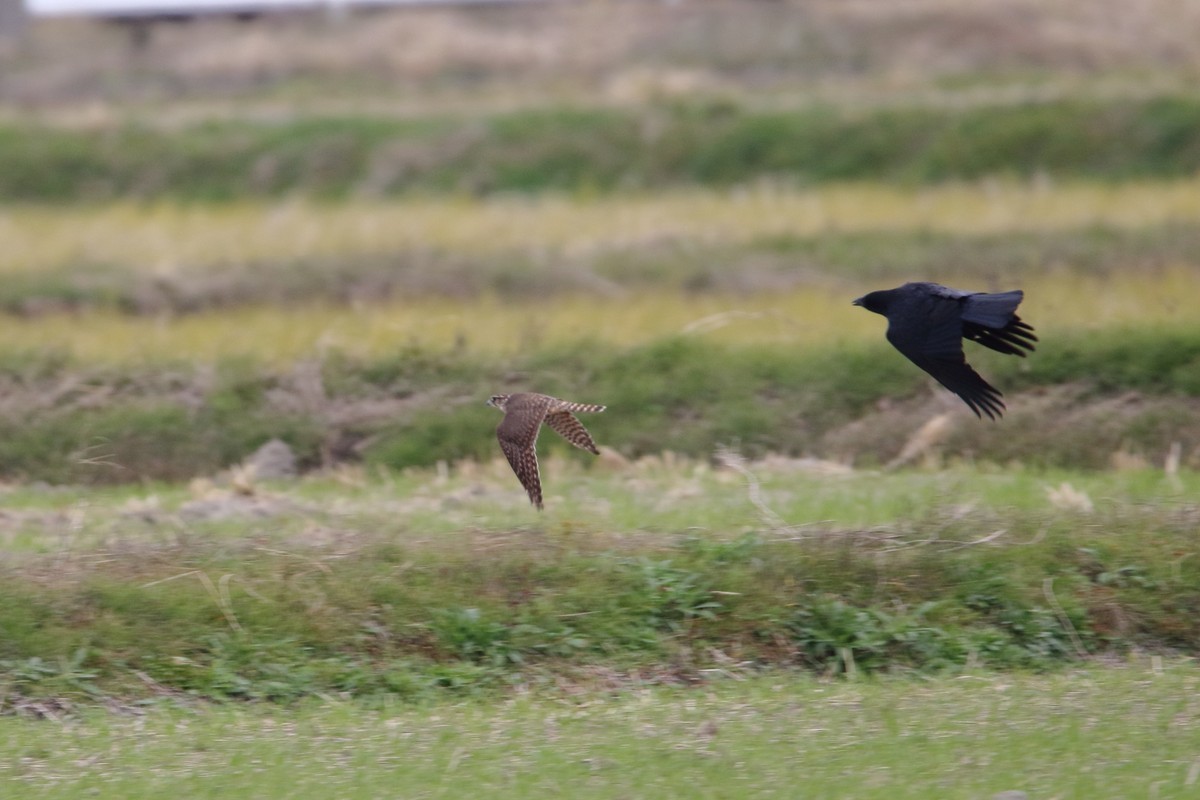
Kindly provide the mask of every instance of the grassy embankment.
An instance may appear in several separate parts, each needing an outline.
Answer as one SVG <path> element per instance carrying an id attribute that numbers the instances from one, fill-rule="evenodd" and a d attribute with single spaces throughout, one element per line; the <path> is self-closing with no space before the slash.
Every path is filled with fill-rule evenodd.
<path id="1" fill-rule="evenodd" d="M 1148 471 L 1094 473 L 959 467 L 947 472 L 852 473 L 787 461 L 750 463 L 752 492 L 743 474 L 694 461 L 649 459 L 610 473 L 551 458 L 546 462 L 549 510 L 544 517 L 529 509 L 505 464 L 396 475 L 383 483 L 350 473 L 296 485 L 55 491 L 19 490 L 6 500 L 3 626 L 4 705 L 10 709 L 66 708 L 109 699 L 199 697 L 288 701 L 323 693 L 415 699 L 608 680 L 690 681 L 726 667 L 800 666 L 829 674 L 1050 666 L 1094 653 L 1121 653 L 1133 648 L 1194 650 L 1200 640 L 1195 622 L 1200 593 L 1200 564 L 1194 556 L 1196 473 Z"/>

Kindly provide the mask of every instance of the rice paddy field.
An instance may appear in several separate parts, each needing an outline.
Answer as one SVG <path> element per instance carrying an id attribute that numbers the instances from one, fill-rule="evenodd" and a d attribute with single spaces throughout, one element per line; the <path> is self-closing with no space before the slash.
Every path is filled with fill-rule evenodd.
<path id="1" fill-rule="evenodd" d="M 1191 797 L 1200 778 L 1196 657 L 1200 649 L 1200 109 L 1191 90 L 1200 67 L 1200 18 L 1191 2 L 893 2 L 579 2 L 223 20 L 133 29 L 69 19 L 35 19 L 22 39 L 0 38 L 0 795 L 19 797 L 338 797 L 568 794 L 587 797 Z M 850 306 L 852 298 L 911 279 L 985 291 L 1024 289 L 1020 315 L 1038 330 L 1038 351 L 1022 361 L 966 345 L 969 361 L 1005 394 L 1005 418 L 981 421 L 886 344 L 883 319 Z M 593 458 L 547 434 L 539 444 L 546 511 L 535 511 L 496 445 L 489 395 L 528 389 L 609 408 L 584 420 L 602 450 Z"/>

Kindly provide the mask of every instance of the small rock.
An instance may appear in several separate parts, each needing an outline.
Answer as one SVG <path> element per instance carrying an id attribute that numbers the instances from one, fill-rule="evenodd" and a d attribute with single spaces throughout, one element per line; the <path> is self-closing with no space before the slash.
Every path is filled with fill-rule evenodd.
<path id="1" fill-rule="evenodd" d="M 281 440 L 273 438 L 260 447 L 243 462 L 244 467 L 251 470 L 255 479 L 266 480 L 294 477 L 297 473 L 296 458 L 290 446 Z"/>
<path id="2" fill-rule="evenodd" d="M 290 506 L 285 501 L 269 498 L 255 497 L 229 491 L 217 490 L 204 497 L 188 501 L 180 505 L 178 512 L 180 517 L 190 520 L 218 521 L 253 518 L 267 518 L 289 512 Z"/>

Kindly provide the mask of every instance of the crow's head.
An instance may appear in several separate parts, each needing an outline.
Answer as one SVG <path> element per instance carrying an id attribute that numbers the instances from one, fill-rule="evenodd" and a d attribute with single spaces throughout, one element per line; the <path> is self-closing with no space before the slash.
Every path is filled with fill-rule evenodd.
<path id="1" fill-rule="evenodd" d="M 887 310 L 892 296 L 892 290 L 873 291 L 852 301 L 853 305 L 862 307 L 875 313 L 886 315 Z"/>

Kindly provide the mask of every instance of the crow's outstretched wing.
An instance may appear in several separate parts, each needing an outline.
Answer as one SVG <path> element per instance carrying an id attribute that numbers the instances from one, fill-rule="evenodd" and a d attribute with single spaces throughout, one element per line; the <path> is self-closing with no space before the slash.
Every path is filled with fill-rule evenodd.
<path id="1" fill-rule="evenodd" d="M 913 295 L 889 308 L 887 338 L 892 345 L 914 363 L 963 400 L 977 416 L 987 415 L 991 420 L 1003 415 L 1004 407 L 1001 393 L 989 384 L 967 364 L 962 347 L 964 331 L 963 306 L 960 298 L 947 294 L 929 292 Z"/>

